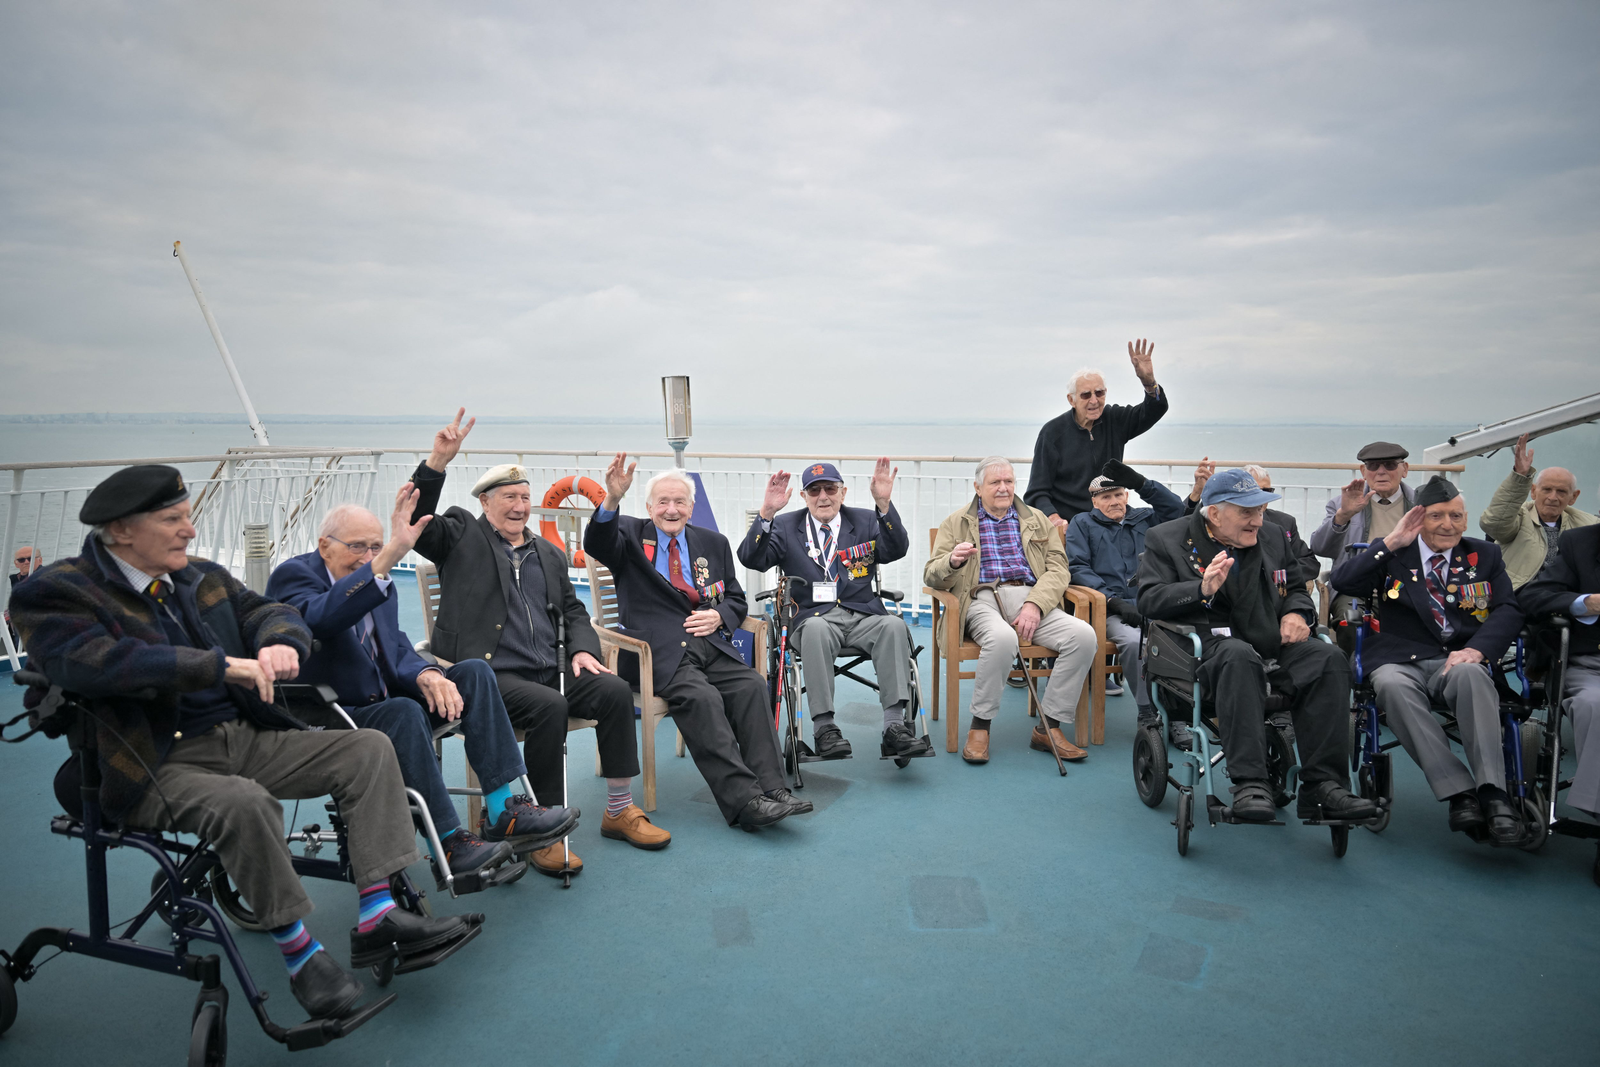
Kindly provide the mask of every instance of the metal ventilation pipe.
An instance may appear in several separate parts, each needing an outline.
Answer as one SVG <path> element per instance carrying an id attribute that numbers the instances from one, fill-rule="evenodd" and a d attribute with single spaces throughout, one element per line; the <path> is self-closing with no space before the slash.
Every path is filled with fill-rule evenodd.
<path id="1" fill-rule="evenodd" d="M 689 376 L 666 376 L 662 378 L 665 413 L 666 437 L 675 454 L 675 464 L 678 469 L 684 469 L 683 455 L 692 434 L 692 422 L 689 383 Z"/>
<path id="2" fill-rule="evenodd" d="M 263 594 L 269 579 L 271 547 L 269 525 L 265 523 L 244 524 L 243 531 L 245 546 L 245 585 L 255 592 Z"/>

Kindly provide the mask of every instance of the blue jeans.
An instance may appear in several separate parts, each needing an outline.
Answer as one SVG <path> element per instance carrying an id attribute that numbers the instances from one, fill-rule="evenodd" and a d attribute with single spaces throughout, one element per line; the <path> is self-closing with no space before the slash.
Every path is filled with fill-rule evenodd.
<path id="1" fill-rule="evenodd" d="M 465 703 L 461 719 L 466 755 L 486 794 L 525 774 L 525 766 L 492 669 L 486 662 L 474 660 L 459 663 L 445 670 L 445 676 L 457 686 Z M 460 821 L 445 784 L 433 744 L 432 730 L 444 720 L 429 714 L 423 705 L 410 697 L 394 697 L 348 712 L 359 727 L 379 730 L 390 738 L 406 785 L 423 795 L 440 838 L 460 827 Z"/>

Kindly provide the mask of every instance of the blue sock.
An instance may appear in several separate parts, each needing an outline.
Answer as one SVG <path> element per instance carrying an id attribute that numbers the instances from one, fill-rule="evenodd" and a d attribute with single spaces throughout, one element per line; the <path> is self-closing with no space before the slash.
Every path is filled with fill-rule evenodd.
<path id="1" fill-rule="evenodd" d="M 520 778 L 507 783 L 485 795 L 484 802 L 486 810 L 490 815 L 491 819 L 498 818 L 499 814 L 511 800 L 515 794 L 513 790 L 520 782 Z"/>
<path id="2" fill-rule="evenodd" d="M 305 930 L 302 921 L 298 921 L 271 931 L 271 936 L 278 945 L 284 957 L 290 976 L 295 977 L 312 956 L 324 947 Z"/>

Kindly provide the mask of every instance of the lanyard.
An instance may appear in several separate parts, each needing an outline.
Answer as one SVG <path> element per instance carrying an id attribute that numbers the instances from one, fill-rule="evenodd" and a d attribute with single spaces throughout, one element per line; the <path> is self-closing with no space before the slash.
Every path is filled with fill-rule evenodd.
<path id="1" fill-rule="evenodd" d="M 833 580 L 833 572 L 834 552 L 830 551 L 828 559 L 821 559 L 820 543 L 822 524 L 817 524 L 814 518 L 808 511 L 806 519 L 806 530 L 808 546 L 808 556 L 823 570 L 825 578 Z M 834 542 L 834 551 L 838 548 L 836 536 Z M 842 534 L 842 520 L 839 527 Z M 831 522 L 828 526 L 831 533 Z"/>

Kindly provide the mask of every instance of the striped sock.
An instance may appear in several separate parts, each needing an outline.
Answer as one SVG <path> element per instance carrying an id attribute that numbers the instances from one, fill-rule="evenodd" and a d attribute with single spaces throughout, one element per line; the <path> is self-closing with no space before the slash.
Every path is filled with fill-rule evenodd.
<path id="1" fill-rule="evenodd" d="M 370 932 L 388 912 L 397 906 L 387 881 L 372 886 L 360 892 L 360 906 L 358 924 L 358 930 L 363 933 Z"/>
<path id="2" fill-rule="evenodd" d="M 316 952 L 321 951 L 323 947 L 304 927 L 302 921 L 297 921 L 269 932 L 282 953 L 290 976 L 295 976 Z"/>
<path id="3" fill-rule="evenodd" d="M 607 781 L 607 794 L 606 817 L 615 818 L 632 803 L 631 786 L 629 780 L 624 780 L 620 786 Z"/>

